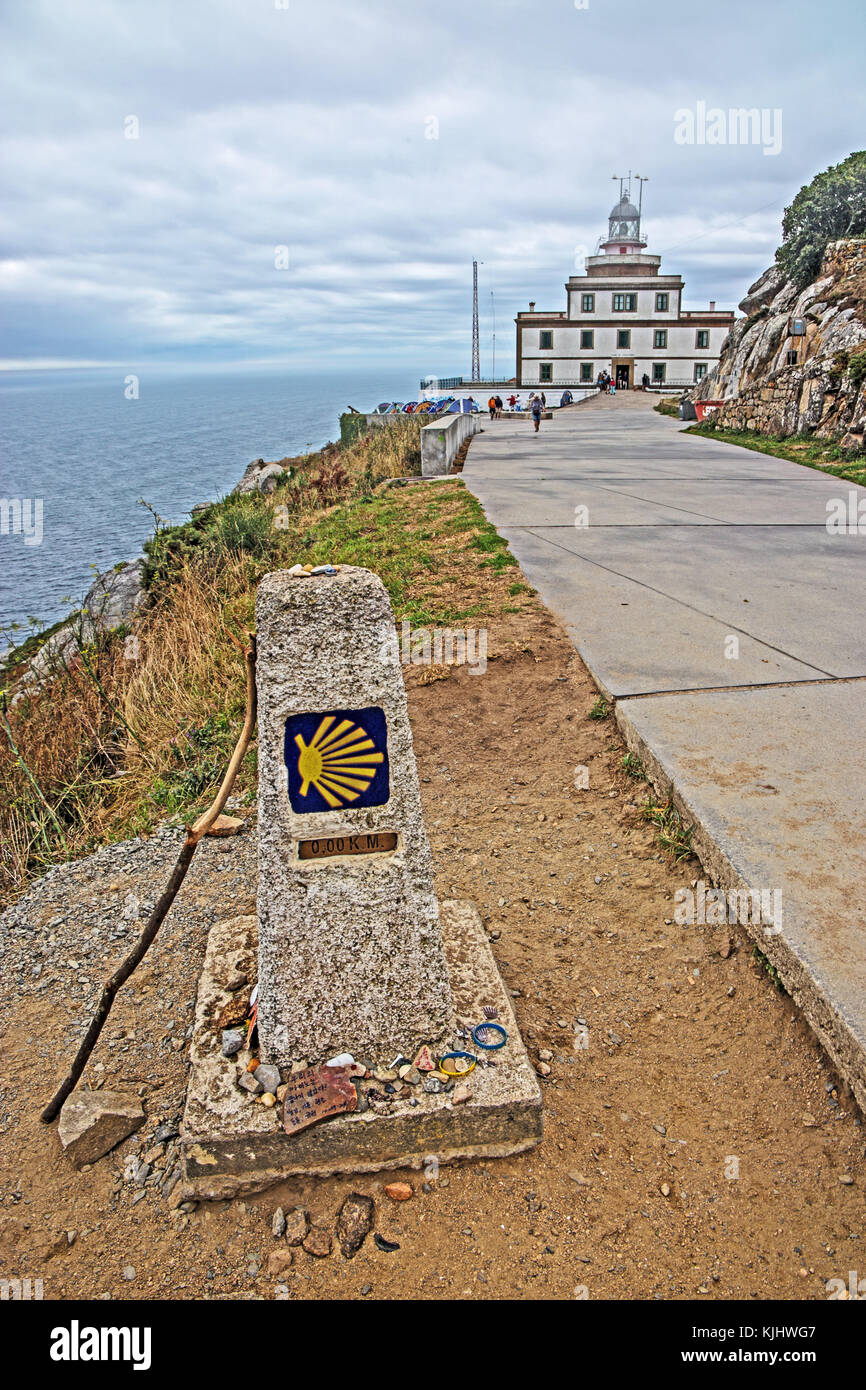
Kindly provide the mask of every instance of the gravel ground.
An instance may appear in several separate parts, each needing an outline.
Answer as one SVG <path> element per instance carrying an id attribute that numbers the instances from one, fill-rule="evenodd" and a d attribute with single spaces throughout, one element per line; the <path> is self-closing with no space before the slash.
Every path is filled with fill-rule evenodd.
<path id="1" fill-rule="evenodd" d="M 791 1002 L 774 988 L 742 934 L 673 926 L 673 894 L 701 872 L 695 861 L 672 867 L 638 812 L 648 788 L 624 774 L 621 742 L 610 720 L 587 720 L 596 692 L 562 629 L 538 604 L 493 635 L 486 675 L 459 670 L 439 681 L 415 667 L 407 672 L 411 716 L 440 896 L 472 897 L 480 907 L 533 1060 L 545 1063 L 545 1139 L 530 1155 L 440 1170 L 288 1183 L 248 1199 L 195 1206 L 181 1202 L 174 1135 L 184 1103 L 186 1049 L 207 933 L 214 921 L 255 911 L 255 819 L 249 810 L 239 836 L 205 841 L 156 943 L 118 1000 L 85 1073 L 84 1084 L 139 1093 L 148 1112 L 145 1126 L 92 1168 L 75 1171 L 38 1115 L 70 1062 L 106 974 L 131 944 L 166 878 L 182 836 L 168 829 L 145 841 L 117 844 L 49 874 L 1 917 L 0 1034 L 4 1062 L 0 1109 L 0 1276 L 42 1277 L 45 1298 L 575 1298 L 825 1298 L 825 1281 L 862 1266 L 864 1142 L 860 1116 Z M 328 1230 L 351 1190 L 374 1197 L 376 1231 L 399 1249 L 381 1249 L 369 1235 L 355 1257 L 315 1255 L 271 1233 L 275 1209 L 305 1208 L 314 1226 Z M 411 1183 L 411 1200 L 390 1201 L 383 1187 L 398 1178 Z M 589 788 L 575 786 L 576 766 L 589 768 Z"/>

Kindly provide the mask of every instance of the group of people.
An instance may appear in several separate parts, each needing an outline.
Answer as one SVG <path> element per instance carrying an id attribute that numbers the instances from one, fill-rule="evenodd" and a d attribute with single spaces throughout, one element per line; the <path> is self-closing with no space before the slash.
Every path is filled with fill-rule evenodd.
<path id="1" fill-rule="evenodd" d="M 600 393 L 605 394 L 615 394 L 616 384 L 607 369 L 599 371 L 596 381 L 596 386 Z"/>
<path id="2" fill-rule="evenodd" d="M 539 393 L 531 392 L 525 405 L 526 409 L 530 414 L 533 421 L 535 431 L 538 432 L 541 418 L 547 404 L 544 391 Z M 488 408 L 490 420 L 500 418 L 504 407 L 503 399 L 498 395 L 492 396 L 488 399 Z M 508 397 L 508 406 L 511 411 L 522 409 L 518 396 L 513 393 Z M 566 392 L 560 404 L 569 404 L 573 398 L 570 392 Z M 568 402 L 564 397 L 568 395 Z"/>

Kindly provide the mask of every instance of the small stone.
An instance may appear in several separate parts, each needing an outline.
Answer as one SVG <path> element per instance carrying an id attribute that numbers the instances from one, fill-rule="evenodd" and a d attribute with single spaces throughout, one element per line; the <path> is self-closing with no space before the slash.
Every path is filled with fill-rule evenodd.
<path id="1" fill-rule="evenodd" d="M 131 1265 L 123 1266 L 122 1274 L 123 1280 L 130 1282 L 134 1280 L 136 1276 L 136 1272 L 135 1267 Z"/>
<path id="2" fill-rule="evenodd" d="M 262 1088 L 254 1073 L 243 1071 L 238 1079 L 238 1086 L 243 1090 L 248 1092 L 252 1095 L 256 1095 L 262 1093 Z"/>
<path id="3" fill-rule="evenodd" d="M 141 1126 L 145 1118 L 140 1099 L 134 1095 L 118 1092 L 102 1090 L 98 1092 L 74 1091 L 65 1101 L 60 1114 L 58 1133 L 64 1151 L 77 1168 L 94 1163 Z"/>
<path id="4" fill-rule="evenodd" d="M 817 1119 L 809 1112 L 805 1112 L 802 1117 L 802 1122 L 803 1126 L 808 1128 L 817 1127 L 818 1123 Z"/>
<path id="5" fill-rule="evenodd" d="M 276 1089 L 275 1096 L 278 1103 L 282 1103 L 288 1090 L 288 1084 L 282 1084 Z"/>
<path id="6" fill-rule="evenodd" d="M 260 1064 L 255 1072 L 255 1076 L 264 1091 L 275 1095 L 277 1089 L 281 1082 L 279 1070 L 276 1066 L 268 1064 Z"/>
<path id="7" fill-rule="evenodd" d="M 846 1174 L 839 1177 L 839 1182 L 844 1185 L 848 1186 L 854 1184 L 854 1178 L 850 1175 Z"/>
<path id="8" fill-rule="evenodd" d="M 240 1029 L 231 1028 L 223 1030 L 221 1042 L 222 1055 L 226 1057 L 231 1057 L 236 1055 L 243 1048 L 244 1042 L 244 1034 Z"/>
<path id="9" fill-rule="evenodd" d="M 553 1058 L 553 1052 L 549 1049 L 540 1049 L 538 1055 L 540 1061 L 547 1062 L 551 1061 Z"/>
<path id="10" fill-rule="evenodd" d="M 389 1068 L 384 1068 L 380 1067 L 373 1070 L 373 1078 L 381 1084 L 389 1083 L 398 1079 L 398 1074 L 396 1070 Z"/>
<path id="11" fill-rule="evenodd" d="M 265 1092 L 259 1097 L 259 1101 L 262 1106 L 269 1109 L 275 1107 L 277 1103 L 275 1095 L 270 1092 Z"/>
<path id="12" fill-rule="evenodd" d="M 662 1196 L 666 1198 L 670 1196 L 671 1190 L 670 1186 L 667 1182 L 663 1182 L 660 1187 L 660 1191 Z"/>
<path id="13" fill-rule="evenodd" d="M 350 1067 L 355 1064 L 355 1060 L 351 1054 L 347 1052 L 343 1052 L 327 1060 L 323 1065 L 328 1066 Z"/>
<path id="14" fill-rule="evenodd" d="M 337 1217 L 335 1231 L 342 1254 L 347 1258 L 353 1258 L 360 1248 L 374 1221 L 375 1207 L 372 1198 L 364 1194 L 350 1193 L 342 1204 Z"/>
<path id="15" fill-rule="evenodd" d="M 666 1127 L 662 1124 L 653 1124 L 653 1130 L 663 1137 L 666 1136 Z"/>
<path id="16" fill-rule="evenodd" d="M 551 1072 L 551 1068 L 547 1062 L 539 1062 L 536 1066 L 537 1073 L 543 1077 L 549 1076 Z"/>
<path id="17" fill-rule="evenodd" d="M 286 1272 L 291 1268 L 295 1254 L 291 1248 L 282 1248 L 270 1252 L 268 1257 L 267 1272 L 270 1277 L 278 1277 Z"/>
<path id="18" fill-rule="evenodd" d="M 465 1084 L 460 1084 L 455 1087 L 451 1095 L 452 1104 L 458 1104 L 468 1101 L 471 1097 L 472 1093 L 470 1087 Z"/>
<path id="19" fill-rule="evenodd" d="M 308 1214 L 304 1208 L 297 1208 L 285 1214 L 285 1239 L 288 1245 L 293 1246 L 302 1244 L 307 1234 L 309 1226 Z"/>
<path id="20" fill-rule="evenodd" d="M 224 837 L 238 834 L 244 827 L 244 821 L 236 817 L 220 814 L 206 833 L 206 837 Z"/>
<path id="21" fill-rule="evenodd" d="M 429 1094 L 438 1094 L 445 1090 L 445 1081 L 436 1076 L 426 1076 L 423 1082 L 423 1090 Z"/>
<path id="22" fill-rule="evenodd" d="M 226 983 L 226 989 L 230 992 L 234 993 L 241 989 L 249 983 L 249 979 L 247 975 L 239 972 L 231 976 Z"/>
<path id="23" fill-rule="evenodd" d="M 436 1065 L 429 1046 L 423 1045 L 414 1059 L 414 1066 L 421 1072 L 429 1072 L 434 1070 Z"/>
<path id="24" fill-rule="evenodd" d="M 308 1069 L 308 1062 L 305 1060 L 294 1060 L 291 1065 L 291 1074 L 296 1075 Z"/>
<path id="25" fill-rule="evenodd" d="M 398 1075 L 403 1082 L 409 1085 L 418 1085 L 421 1081 L 421 1072 L 412 1064 L 407 1064 L 399 1069 Z"/>
<path id="26" fill-rule="evenodd" d="M 407 1183 L 398 1181 L 391 1183 L 385 1185 L 384 1190 L 386 1196 L 395 1201 L 401 1202 L 409 1200 L 413 1195 L 413 1188 Z"/>
<path id="27" fill-rule="evenodd" d="M 217 1031 L 236 1028 L 240 1027 L 246 1020 L 250 1010 L 249 995 L 245 992 L 229 1000 L 220 1012 L 216 1020 L 216 1027 Z"/>
<path id="28" fill-rule="evenodd" d="M 569 1178 L 578 1186 L 591 1186 L 591 1181 L 575 1170 L 570 1170 L 568 1174 Z"/>
<path id="29" fill-rule="evenodd" d="M 369 1283 L 362 1286 L 360 1291 L 361 1295 L 365 1297 L 369 1295 L 373 1291 L 373 1286 Z"/>
<path id="30" fill-rule="evenodd" d="M 178 1137 L 179 1132 L 176 1123 L 161 1123 L 155 1132 L 154 1139 L 156 1143 L 166 1143 Z"/>
<path id="31" fill-rule="evenodd" d="M 324 1258 L 330 1255 L 332 1247 L 332 1236 L 330 1230 L 319 1227 L 312 1227 L 302 1243 L 305 1250 L 316 1258 Z"/>
<path id="32" fill-rule="evenodd" d="M 280 1238 L 285 1235 L 286 1229 L 286 1219 L 285 1214 L 282 1208 L 278 1207 L 273 1214 L 272 1221 L 272 1233 L 275 1238 Z"/>

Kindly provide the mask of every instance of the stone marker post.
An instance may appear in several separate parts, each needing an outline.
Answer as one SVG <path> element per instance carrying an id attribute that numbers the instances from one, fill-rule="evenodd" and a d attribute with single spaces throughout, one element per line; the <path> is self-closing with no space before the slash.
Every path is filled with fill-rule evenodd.
<path id="1" fill-rule="evenodd" d="M 429 844 L 423 823 L 415 760 L 389 599 L 380 578 L 365 569 L 343 567 L 333 576 L 292 577 L 286 572 L 269 573 L 260 583 L 257 601 L 259 796 L 259 969 L 258 1028 L 263 1060 L 283 1065 L 301 1059 L 314 1064 L 346 1051 L 374 1065 L 389 1064 L 400 1054 L 411 1058 L 419 1045 L 444 1039 L 454 1025 L 453 1004 L 442 943 Z"/>

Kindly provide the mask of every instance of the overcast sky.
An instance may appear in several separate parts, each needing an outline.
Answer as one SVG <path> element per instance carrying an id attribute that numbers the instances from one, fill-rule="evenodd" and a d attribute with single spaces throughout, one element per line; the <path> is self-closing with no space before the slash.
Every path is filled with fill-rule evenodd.
<path id="1" fill-rule="evenodd" d="M 483 367 L 489 368 L 494 301 L 499 369 L 513 370 L 514 314 L 532 299 L 545 309 L 565 308 L 564 281 L 594 248 L 618 190 L 610 176 L 634 170 L 649 177 L 643 197 L 648 250 L 664 254 L 663 270 L 686 277 L 686 307 L 733 307 L 774 256 L 783 208 L 806 180 L 864 144 L 864 0 L 725 0 L 724 5 L 677 0 L 481 0 L 244 0 L 2 0 L 3 195 L 0 222 L 3 362 L 224 362 L 281 359 L 312 367 L 402 361 L 442 374 L 469 372 L 472 258 L 479 259 Z M 675 112 L 753 106 L 781 112 L 781 151 L 766 155 L 761 144 L 677 144 Z M 288 247 L 288 269 L 277 268 L 278 247 Z"/>

